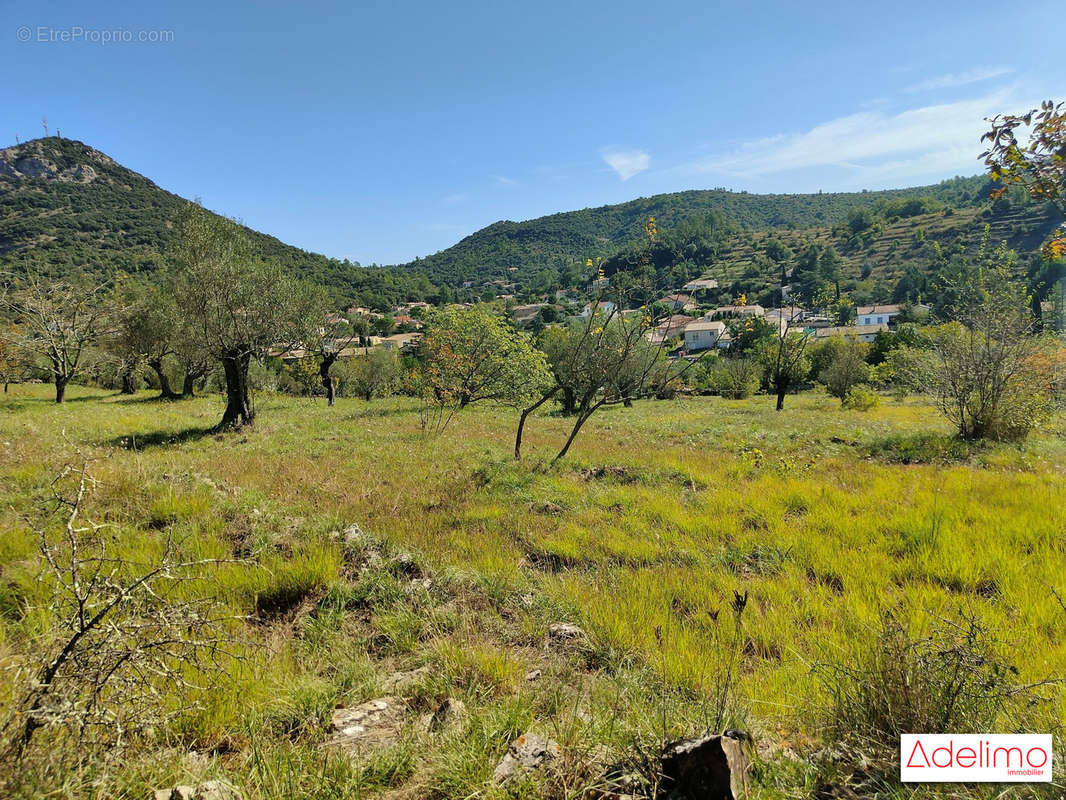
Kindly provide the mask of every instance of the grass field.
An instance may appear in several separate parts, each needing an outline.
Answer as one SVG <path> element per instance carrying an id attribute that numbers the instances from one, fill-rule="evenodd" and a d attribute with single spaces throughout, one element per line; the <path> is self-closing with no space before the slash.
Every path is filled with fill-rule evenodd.
<path id="1" fill-rule="evenodd" d="M 25 795 L 143 797 L 147 788 L 225 774 L 251 798 L 370 796 L 439 797 L 497 796 L 489 776 L 512 737 L 530 728 L 550 733 L 578 763 L 599 744 L 616 753 L 635 742 L 698 733 L 707 722 L 723 634 L 709 613 L 727 608 L 735 590 L 748 592 L 736 689 L 724 722 L 752 731 L 758 744 L 757 797 L 811 797 L 818 774 L 805 754 L 819 746 L 831 707 L 818 667 L 854 663 L 872 648 L 882 611 L 895 607 L 916 633 L 963 612 L 977 615 L 994 631 L 1025 684 L 1066 674 L 1066 586 L 1066 418 L 1060 415 L 1023 445 L 958 449 L 933 409 L 917 401 L 886 402 L 870 412 L 841 411 L 839 402 L 816 391 L 788 398 L 784 412 L 774 413 L 772 399 L 685 398 L 610 409 L 591 419 L 565 462 L 547 465 L 568 430 L 568 420 L 548 414 L 529 421 L 523 463 L 510 458 L 516 415 L 495 407 L 470 407 L 437 437 L 421 433 L 417 405 L 411 399 L 314 401 L 262 395 L 256 427 L 222 437 L 207 432 L 222 414 L 218 397 L 161 404 L 145 393 L 132 398 L 74 387 L 63 407 L 48 401 L 49 386 L 15 386 L 0 401 L 0 660 L 12 665 L 51 630 L 33 530 L 55 474 L 80 451 L 101 457 L 92 468 L 99 485 L 86 504 L 87 516 L 106 522 L 130 557 L 152 551 L 166 534 L 197 554 L 244 559 L 212 570 L 202 586 L 248 620 L 237 623 L 246 658 L 202 695 L 203 707 L 166 731 L 155 731 L 121 763 L 70 770 L 36 761 Z M 320 748 L 331 709 L 383 695 L 386 675 L 420 666 L 430 667 L 409 693 L 425 709 L 446 697 L 463 698 L 471 716 L 462 733 L 434 737 L 411 729 L 396 746 L 356 763 Z M 1066 695 L 1049 684 L 1045 701 L 1002 718 L 1003 729 L 1048 725 L 1066 718 Z M 385 555 L 381 565 L 359 571 L 336 532 L 355 522 L 367 534 L 362 547 Z M 558 620 L 580 624 L 590 639 L 577 651 L 545 646 L 547 627 Z M 577 797 L 590 777 L 576 765 L 553 785 L 509 790 Z M 545 673 L 538 682 L 525 679 L 535 666 Z"/>

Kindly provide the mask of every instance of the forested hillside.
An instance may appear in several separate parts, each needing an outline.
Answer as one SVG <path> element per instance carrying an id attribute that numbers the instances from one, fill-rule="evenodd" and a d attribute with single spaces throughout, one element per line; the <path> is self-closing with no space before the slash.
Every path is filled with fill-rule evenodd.
<path id="1" fill-rule="evenodd" d="M 670 193 L 614 205 L 561 213 L 523 222 L 500 221 L 429 257 L 396 267 L 367 268 L 292 247 L 268 235 L 249 231 L 262 254 L 331 289 L 338 301 L 386 309 L 406 300 L 471 300 L 503 293 L 532 298 L 560 288 L 584 287 L 593 273 L 586 261 L 602 257 L 607 274 L 632 267 L 630 256 L 648 218 L 654 216 L 662 234 L 651 266 L 656 289 L 676 289 L 692 278 L 709 275 L 719 280 L 723 299 L 743 293 L 770 304 L 784 277 L 803 260 L 830 248 L 834 280 L 857 302 L 886 302 L 920 295 L 937 259 L 977 243 L 987 223 L 995 240 L 1006 240 L 1024 256 L 1036 251 L 1055 223 L 1050 213 L 1015 193 L 991 205 L 986 177 L 955 178 L 932 186 L 874 192 L 765 195 L 713 190 Z M 58 275 L 156 274 L 176 236 L 172 221 L 184 200 L 81 142 L 49 136 L 0 151 L 0 270 Z"/>
<path id="2" fill-rule="evenodd" d="M 447 283 L 503 277 L 509 267 L 517 267 L 520 274 L 549 267 L 562 272 L 590 257 L 610 255 L 639 236 L 648 217 L 654 216 L 661 230 L 672 229 L 685 220 L 702 219 L 711 213 L 744 229 L 763 230 L 772 228 L 795 229 L 828 227 L 845 221 L 853 209 L 907 198 L 924 197 L 943 207 L 966 208 L 984 204 L 988 197 L 988 183 L 985 177 L 955 178 L 932 186 L 873 192 L 763 195 L 721 190 L 687 191 L 637 199 L 626 203 L 555 214 L 523 222 L 502 221 L 486 227 L 445 250 L 412 263 L 436 281 Z"/>
<path id="3" fill-rule="evenodd" d="M 0 270 L 18 272 L 34 271 L 51 275 L 105 275 L 120 271 L 132 274 L 157 272 L 163 264 L 163 254 L 176 238 L 173 220 L 185 199 L 162 189 L 147 178 L 120 165 L 106 155 L 78 141 L 49 137 L 0 150 Z M 385 308 L 407 298 L 419 299 L 436 294 L 433 285 L 416 270 L 372 270 L 289 246 L 274 237 L 248 230 L 261 254 L 289 266 L 302 276 L 328 287 L 345 300 Z"/>

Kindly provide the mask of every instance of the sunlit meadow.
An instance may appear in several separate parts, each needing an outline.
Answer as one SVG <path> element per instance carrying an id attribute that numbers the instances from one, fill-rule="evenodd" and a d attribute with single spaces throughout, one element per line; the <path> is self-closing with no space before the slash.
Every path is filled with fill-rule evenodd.
<path id="1" fill-rule="evenodd" d="M 165 533 L 198 554 L 242 559 L 213 571 L 203 584 L 233 608 L 246 657 L 204 695 L 202 708 L 157 742 L 184 756 L 129 760 L 102 780 L 116 796 L 141 796 L 144 784 L 212 774 L 236 775 L 251 797 L 362 796 L 403 789 L 411 796 L 493 796 L 490 772 L 512 736 L 532 725 L 547 725 L 560 740 L 623 747 L 630 733 L 668 707 L 665 735 L 697 732 L 711 686 L 718 638 L 714 617 L 727 609 L 734 591 L 749 592 L 738 684 L 727 722 L 753 731 L 768 765 L 784 752 L 817 746 L 829 709 L 819 665 L 851 663 L 870 647 L 883 610 L 896 607 L 919 632 L 961 612 L 979 616 L 998 636 L 1024 684 L 1066 675 L 1066 464 L 1066 418 L 1059 416 L 1022 446 L 944 447 L 929 463 L 906 463 L 909 451 L 947 442 L 948 428 L 922 401 L 885 402 L 870 412 L 842 410 L 838 401 L 815 391 L 789 397 L 781 414 L 765 395 L 740 402 L 698 397 L 613 408 L 591 419 L 566 461 L 548 465 L 570 425 L 552 412 L 530 419 L 523 462 L 511 458 L 515 413 L 492 406 L 466 408 L 441 435 L 424 435 L 411 399 L 314 401 L 261 395 L 255 427 L 224 436 L 207 433 L 221 412 L 218 397 L 166 403 L 75 388 L 63 407 L 48 401 L 48 386 L 15 386 L 1 401 L 0 659 L 10 663 L 49 627 L 44 586 L 35 581 L 38 526 L 56 473 L 80 453 L 98 458 L 91 468 L 99 483 L 85 509 L 96 521 L 107 521 L 128 553 L 149 552 Z M 385 674 L 424 665 L 432 667 L 416 697 L 463 696 L 475 720 L 461 738 L 428 744 L 415 738 L 357 767 L 320 750 L 321 728 L 333 706 L 379 696 Z M 433 585 L 414 593 L 399 572 L 352 574 L 337 532 L 353 522 L 389 553 L 409 553 Z M 590 646 L 578 659 L 557 659 L 543 650 L 547 625 L 575 621 L 589 632 Z M 757 783 L 763 797 L 804 796 L 793 773 L 766 767 Z M 1043 721 L 1066 717 L 1063 693 L 1050 683 L 1037 713 Z M 100 775 L 64 775 L 59 791 L 74 796 Z M 536 665 L 545 665 L 548 680 L 523 679 Z"/>

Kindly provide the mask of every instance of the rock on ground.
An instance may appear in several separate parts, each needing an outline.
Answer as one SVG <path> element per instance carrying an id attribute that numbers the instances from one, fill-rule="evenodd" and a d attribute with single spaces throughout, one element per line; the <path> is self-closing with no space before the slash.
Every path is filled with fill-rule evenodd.
<path id="1" fill-rule="evenodd" d="M 661 791 L 671 800 L 741 800 L 746 796 L 748 763 L 741 740 L 727 736 L 714 735 L 675 743 L 665 750 L 661 763 Z"/>
<path id="2" fill-rule="evenodd" d="M 333 713 L 331 723 L 332 737 L 326 742 L 327 746 L 336 747 L 353 755 L 397 740 L 409 711 L 407 704 L 402 697 L 389 696 L 371 700 L 354 707 L 336 709 Z"/>
<path id="3" fill-rule="evenodd" d="M 507 752 L 494 771 L 494 780 L 499 784 L 505 783 L 517 775 L 528 773 L 539 768 L 545 763 L 559 757 L 560 747 L 556 742 L 532 733 L 525 733 L 512 742 Z"/>
<path id="4" fill-rule="evenodd" d="M 151 800 L 242 800 L 242 794 L 234 786 L 223 780 L 208 780 L 196 786 L 188 785 L 180 785 L 167 789 L 160 789 L 153 792 Z"/>
<path id="5" fill-rule="evenodd" d="M 442 702 L 435 712 L 425 714 L 421 719 L 422 727 L 431 734 L 442 733 L 457 733 L 462 731 L 468 720 L 468 714 L 464 703 L 460 699 L 448 697 Z"/>
<path id="6" fill-rule="evenodd" d="M 384 679 L 381 686 L 383 691 L 391 693 L 399 692 L 406 693 L 431 676 L 432 672 L 427 666 L 422 666 L 412 670 L 395 672 Z"/>
<path id="7" fill-rule="evenodd" d="M 574 624 L 568 623 L 554 623 L 549 626 L 549 639 L 558 642 L 565 642 L 583 639 L 585 638 L 585 633 L 582 628 Z"/>

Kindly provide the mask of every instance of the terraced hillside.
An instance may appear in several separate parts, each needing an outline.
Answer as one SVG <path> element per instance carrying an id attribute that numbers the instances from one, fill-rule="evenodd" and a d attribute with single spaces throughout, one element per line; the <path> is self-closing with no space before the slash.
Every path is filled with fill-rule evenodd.
<path id="1" fill-rule="evenodd" d="M 1023 256 L 1022 262 L 1037 252 L 1059 222 L 1052 209 L 1032 204 L 1020 204 L 1001 210 L 973 207 L 910 217 L 879 225 L 862 245 L 849 244 L 849 234 L 839 226 L 765 231 L 743 231 L 727 239 L 718 257 L 702 273 L 717 279 L 723 289 L 723 296 L 744 293 L 769 303 L 780 282 L 781 268 L 766 257 L 767 245 L 774 240 L 781 242 L 794 254 L 799 254 L 811 245 L 834 246 L 842 257 L 843 289 L 868 302 L 886 302 L 893 299 L 894 288 L 907 269 L 915 267 L 927 274 L 935 260 L 937 246 L 946 253 L 963 246 L 968 252 L 979 246 L 987 226 L 991 242 L 1003 242 Z"/>
<path id="2" fill-rule="evenodd" d="M 521 281 L 546 267 L 561 273 L 591 257 L 606 256 L 639 237 L 648 218 L 654 215 L 661 230 L 713 215 L 750 230 L 832 227 L 845 221 L 854 207 L 873 208 L 880 202 L 923 196 L 951 208 L 969 208 L 986 204 L 989 184 L 983 176 L 950 179 L 937 185 L 873 192 L 763 195 L 717 189 L 661 194 L 620 204 L 560 213 L 522 222 L 500 221 L 472 234 L 450 248 L 411 263 L 439 283 L 453 285 L 466 280 L 478 281 L 507 277 Z"/>

